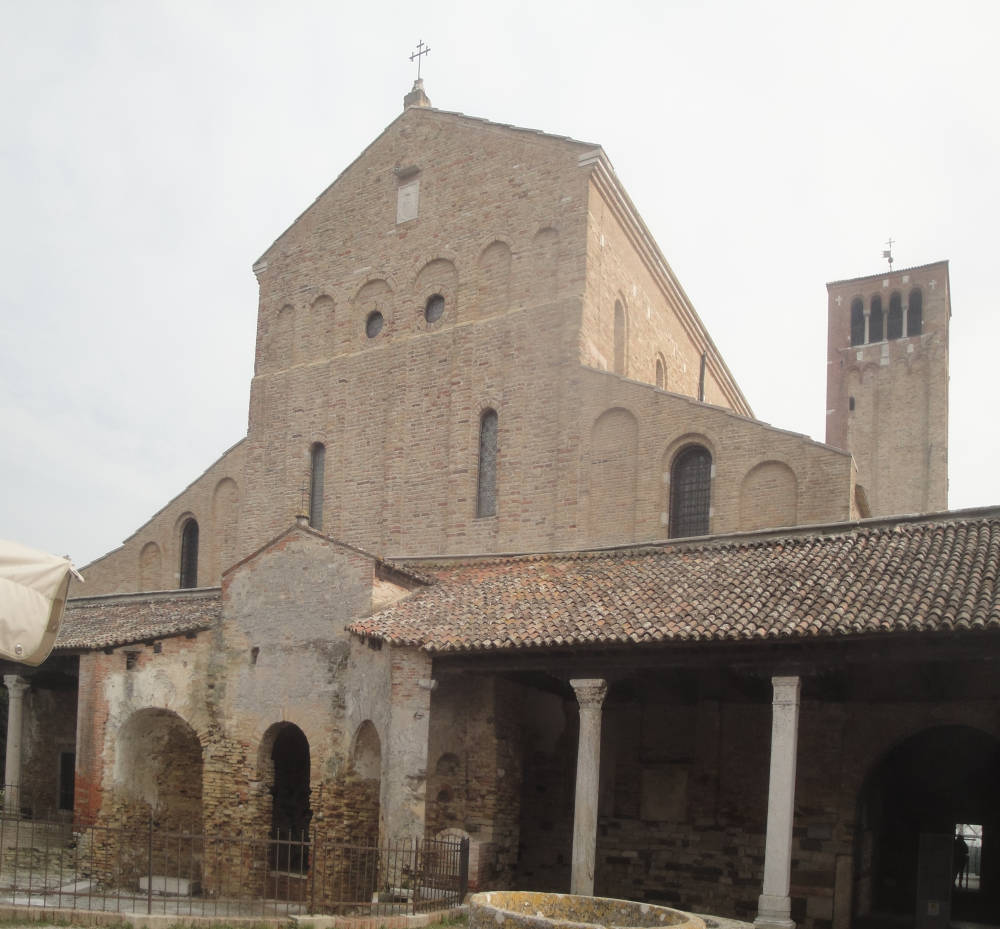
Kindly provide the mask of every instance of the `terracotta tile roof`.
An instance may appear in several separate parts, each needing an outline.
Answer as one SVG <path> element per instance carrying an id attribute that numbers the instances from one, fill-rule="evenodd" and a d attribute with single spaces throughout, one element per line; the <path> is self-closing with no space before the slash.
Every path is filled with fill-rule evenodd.
<path id="1" fill-rule="evenodd" d="M 131 594 L 68 600 L 55 646 L 55 650 L 92 650 L 157 639 L 208 629 L 221 614 L 222 608 L 221 590 L 216 587 L 189 591 Z"/>
<path id="2" fill-rule="evenodd" d="M 420 570 L 436 579 L 433 586 L 349 626 L 354 633 L 442 653 L 590 645 L 613 646 L 716 640 L 810 639 L 875 634 L 1000 629 L 1000 593 L 996 586 L 1000 555 L 1000 510 L 983 517 L 880 521 L 784 535 L 659 545 L 625 550 L 563 555 L 516 556 L 457 562 L 420 563 Z"/>

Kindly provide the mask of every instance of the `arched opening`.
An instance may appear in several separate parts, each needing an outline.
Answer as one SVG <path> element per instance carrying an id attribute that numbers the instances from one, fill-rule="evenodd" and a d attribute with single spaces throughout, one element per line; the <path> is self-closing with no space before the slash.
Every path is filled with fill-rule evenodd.
<path id="1" fill-rule="evenodd" d="M 498 413 L 492 409 L 487 409 L 482 414 L 480 420 L 476 517 L 495 517 L 497 508 L 497 495 L 496 491 L 497 475 L 498 431 Z"/>
<path id="2" fill-rule="evenodd" d="M 887 321 L 887 339 L 892 340 L 901 338 L 903 334 L 903 324 L 902 301 L 901 296 L 897 291 L 890 295 L 889 309 Z"/>
<path id="3" fill-rule="evenodd" d="M 325 446 L 321 443 L 317 442 L 311 447 L 310 463 L 309 524 L 316 530 L 322 530 L 323 520 L 324 487 L 325 467 Z"/>
<path id="4" fill-rule="evenodd" d="M 189 518 L 184 524 L 181 535 L 181 553 L 179 571 L 179 588 L 194 588 L 198 586 L 199 525 L 194 518 Z"/>
<path id="5" fill-rule="evenodd" d="M 371 720 L 365 720 L 358 728 L 354 738 L 351 765 L 353 787 L 349 801 L 355 821 L 353 841 L 363 845 L 375 846 L 378 842 L 380 826 L 381 742 L 377 731 Z"/>
<path id="6" fill-rule="evenodd" d="M 995 787 L 1000 780 L 1000 741 L 972 727 L 951 725 L 929 728 L 894 747 L 872 768 L 859 795 L 854 864 L 854 912 L 874 924 L 914 916 L 919 883 L 935 879 L 940 886 L 951 887 L 951 919 L 990 921 L 1000 902 L 1000 794 Z M 972 886 L 958 887 L 951 852 L 957 826 L 975 826 L 975 830 L 963 829 L 967 836 L 977 835 L 981 840 L 974 864 L 978 869 Z M 943 854 L 932 858 L 920 836 L 935 836 Z"/>
<path id="7" fill-rule="evenodd" d="M 690 445 L 683 449 L 675 458 L 671 469 L 670 488 L 669 535 L 672 538 L 705 535 L 709 533 L 712 460 L 710 452 L 701 445 Z"/>
<path id="8" fill-rule="evenodd" d="M 293 724 L 287 723 L 280 725 L 274 737 L 269 758 L 273 766 L 271 832 L 269 863 L 270 870 L 296 875 L 303 874 L 308 866 L 308 856 L 304 843 L 308 841 L 311 816 L 310 799 L 310 753 L 308 741 L 303 731 Z"/>
<path id="9" fill-rule="evenodd" d="M 922 334 L 922 293 L 920 289 L 915 289 L 910 292 L 907 313 L 907 336 L 915 336 Z"/>
<path id="10" fill-rule="evenodd" d="M 873 343 L 882 341 L 884 337 L 883 314 L 881 295 L 876 295 L 871 298 L 869 320 L 869 330 L 868 341 Z"/>
<path id="11" fill-rule="evenodd" d="M 862 298 L 855 298 L 851 304 L 851 324 L 850 344 L 853 346 L 862 345 L 865 341 L 865 323 L 863 303 Z"/>
<path id="12" fill-rule="evenodd" d="M 202 802 L 203 760 L 201 743 L 192 727 L 174 712 L 159 708 L 147 708 L 136 712 L 122 725 L 117 734 L 113 773 L 115 788 L 114 807 L 121 813 L 123 822 L 143 837 L 134 862 L 143 862 L 141 872 L 134 875 L 135 880 L 146 873 L 146 832 L 150 819 L 153 824 L 152 837 L 153 873 L 200 883 L 202 877 L 202 854 L 197 844 L 178 839 L 180 835 L 200 835 L 203 831 L 203 807 Z"/>
<path id="13" fill-rule="evenodd" d="M 664 362 L 662 357 L 657 356 L 655 364 L 655 383 L 657 388 L 664 389 L 666 388 L 666 371 Z"/>

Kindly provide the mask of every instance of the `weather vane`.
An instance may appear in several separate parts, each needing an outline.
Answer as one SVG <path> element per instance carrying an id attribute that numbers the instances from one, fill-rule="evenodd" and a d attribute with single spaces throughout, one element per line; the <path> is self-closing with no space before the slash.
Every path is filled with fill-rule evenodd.
<path id="1" fill-rule="evenodd" d="M 424 45 L 422 38 L 418 43 L 417 50 L 409 56 L 411 62 L 417 60 L 418 68 L 417 80 L 421 80 L 421 71 L 422 57 L 430 53 L 430 47 Z"/>
<path id="2" fill-rule="evenodd" d="M 883 250 L 883 258 L 888 260 L 889 268 L 891 273 L 893 262 L 892 247 L 895 241 L 890 237 L 885 244 L 889 247 Z"/>

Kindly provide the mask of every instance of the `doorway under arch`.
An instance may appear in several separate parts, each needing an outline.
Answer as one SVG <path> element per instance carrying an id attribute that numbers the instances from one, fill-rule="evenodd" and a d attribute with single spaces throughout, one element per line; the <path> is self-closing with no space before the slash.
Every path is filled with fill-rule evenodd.
<path id="1" fill-rule="evenodd" d="M 270 836 L 269 870 L 302 875 L 307 870 L 308 858 L 305 844 L 309 838 L 309 826 L 312 814 L 310 803 L 310 751 L 307 737 L 299 727 L 290 723 L 282 723 L 271 727 L 264 740 L 264 753 L 271 769 L 270 790 L 272 801 Z"/>
<path id="2" fill-rule="evenodd" d="M 968 726 L 948 725 L 927 729 L 892 747 L 870 771 L 859 794 L 855 848 L 854 908 L 856 916 L 876 922 L 881 918 L 913 917 L 917 895 L 918 853 L 921 833 L 953 837 L 958 824 L 980 825 L 982 838 L 979 887 L 952 890 L 952 918 L 974 920 L 996 913 L 1000 895 L 1000 745 L 1000 741 L 985 732 Z"/>

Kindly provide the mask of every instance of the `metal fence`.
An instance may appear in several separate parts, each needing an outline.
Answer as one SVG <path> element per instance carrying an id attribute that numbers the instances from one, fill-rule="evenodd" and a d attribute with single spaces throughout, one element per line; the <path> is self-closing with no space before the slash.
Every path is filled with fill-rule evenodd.
<path id="1" fill-rule="evenodd" d="M 164 831 L 150 821 L 139 827 L 74 826 L 70 821 L 0 816 L 0 903 L 41 907 L 201 916 L 281 916 L 322 913 L 367 916 L 406 914 L 449 908 L 461 904 L 468 887 L 469 841 L 405 840 L 374 846 L 329 842 L 320 831 L 298 836 L 283 834 L 267 838 Z"/>

